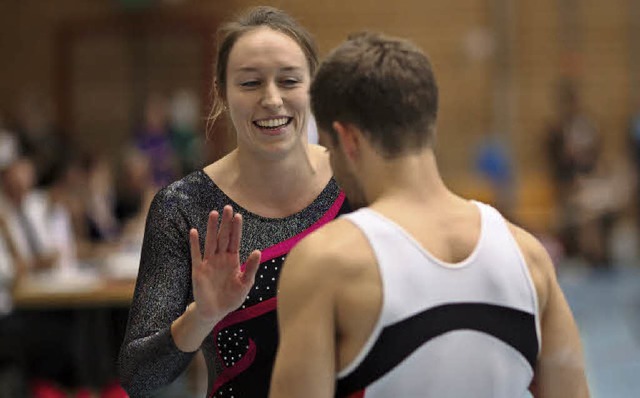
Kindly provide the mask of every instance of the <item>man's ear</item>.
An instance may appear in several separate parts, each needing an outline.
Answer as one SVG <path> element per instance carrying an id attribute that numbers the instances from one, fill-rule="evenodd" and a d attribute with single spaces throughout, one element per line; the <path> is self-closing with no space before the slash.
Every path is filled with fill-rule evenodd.
<path id="1" fill-rule="evenodd" d="M 332 126 L 338 137 L 338 143 L 341 147 L 344 152 L 350 159 L 355 160 L 359 154 L 360 140 L 359 131 L 354 125 L 350 124 L 346 124 L 341 122 L 335 121 Z"/>

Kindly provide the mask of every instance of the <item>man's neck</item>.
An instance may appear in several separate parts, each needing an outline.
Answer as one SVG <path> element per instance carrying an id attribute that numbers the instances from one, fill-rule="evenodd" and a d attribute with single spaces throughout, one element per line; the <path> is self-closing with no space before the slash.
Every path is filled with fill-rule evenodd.
<path id="1" fill-rule="evenodd" d="M 417 154 L 405 156 L 390 160 L 379 158 L 369 163 L 364 181 L 364 188 L 369 202 L 399 200 L 425 204 L 452 195 L 445 185 L 439 173 L 434 155 L 431 150 L 426 150 Z"/>

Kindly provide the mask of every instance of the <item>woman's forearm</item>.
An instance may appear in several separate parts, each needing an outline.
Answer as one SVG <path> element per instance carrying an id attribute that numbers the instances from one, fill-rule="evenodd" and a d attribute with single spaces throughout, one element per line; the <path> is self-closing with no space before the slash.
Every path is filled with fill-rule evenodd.
<path id="1" fill-rule="evenodd" d="M 119 372 L 121 385 L 131 397 L 146 397 L 154 391 L 171 383 L 185 370 L 195 354 L 180 351 L 174 344 L 169 326 L 160 331 L 149 336 L 127 341 L 122 346 L 119 359 Z"/>
<path id="2" fill-rule="evenodd" d="M 178 349 L 184 352 L 193 352 L 197 351 L 208 334 L 210 334 L 214 327 L 224 316 L 223 315 L 211 321 L 206 321 L 201 320 L 197 313 L 197 303 L 192 302 L 181 316 L 174 321 L 171 326 L 171 334 L 175 344 Z"/>

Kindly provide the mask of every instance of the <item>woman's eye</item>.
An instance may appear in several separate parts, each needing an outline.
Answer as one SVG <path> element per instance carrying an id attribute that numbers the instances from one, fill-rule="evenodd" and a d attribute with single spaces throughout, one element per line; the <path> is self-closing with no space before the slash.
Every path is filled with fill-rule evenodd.
<path id="1" fill-rule="evenodd" d="M 281 84 L 286 87 L 289 87 L 297 85 L 299 82 L 299 80 L 291 78 L 289 79 L 285 79 L 281 81 Z"/>
<path id="2" fill-rule="evenodd" d="M 248 81 L 240 83 L 241 87 L 250 88 L 251 88 L 259 86 L 260 82 L 258 81 Z"/>

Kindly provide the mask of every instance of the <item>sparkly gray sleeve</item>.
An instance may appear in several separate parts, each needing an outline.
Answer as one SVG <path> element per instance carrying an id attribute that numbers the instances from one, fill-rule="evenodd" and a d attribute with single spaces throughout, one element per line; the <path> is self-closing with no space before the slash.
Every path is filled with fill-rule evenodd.
<path id="1" fill-rule="evenodd" d="M 119 371 L 121 384 L 132 398 L 149 396 L 153 391 L 170 383 L 184 371 L 194 354 L 181 352 L 176 346 L 170 332 L 170 324 L 183 313 L 188 303 L 192 301 L 191 266 L 188 239 L 189 227 L 187 218 L 182 212 L 178 195 L 167 190 L 162 190 L 155 196 L 147 217 L 140 266 L 126 332 L 119 356 Z"/>

